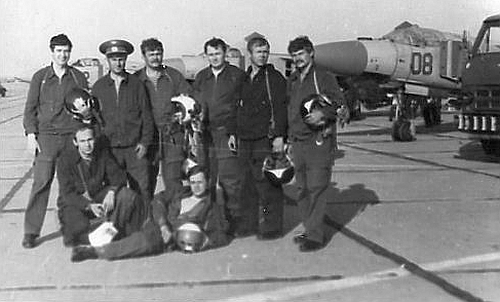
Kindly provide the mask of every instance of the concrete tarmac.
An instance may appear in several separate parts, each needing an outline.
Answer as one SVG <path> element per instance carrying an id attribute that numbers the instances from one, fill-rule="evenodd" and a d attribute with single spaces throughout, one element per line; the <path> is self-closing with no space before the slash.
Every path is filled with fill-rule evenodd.
<path id="1" fill-rule="evenodd" d="M 432 128 L 424 128 L 422 119 L 417 119 L 417 140 L 412 142 L 392 142 L 387 113 L 381 110 L 368 112 L 363 119 L 352 122 L 339 132 L 339 147 L 328 193 L 329 199 L 327 221 L 331 227 L 331 239 L 325 248 L 313 253 L 301 253 L 292 241 L 293 235 L 301 231 L 300 218 L 301 206 L 297 205 L 294 184 L 286 186 L 285 237 L 271 241 L 260 241 L 253 237 L 234 240 L 228 247 L 190 255 L 175 252 L 149 257 L 116 261 L 92 260 L 74 264 L 70 260 L 71 249 L 63 247 L 56 214 L 57 181 L 52 187 L 49 205 L 42 233 L 42 243 L 34 249 L 26 250 L 21 247 L 24 212 L 32 182 L 32 155 L 26 153 L 22 117 L 27 89 L 27 83 L 3 83 L 8 90 L 6 98 L 0 98 L 0 265 L 0 301 L 409 301 L 500 301 L 500 159 L 483 154 L 481 146 L 455 130 L 453 114 L 443 113 L 443 124 Z"/>

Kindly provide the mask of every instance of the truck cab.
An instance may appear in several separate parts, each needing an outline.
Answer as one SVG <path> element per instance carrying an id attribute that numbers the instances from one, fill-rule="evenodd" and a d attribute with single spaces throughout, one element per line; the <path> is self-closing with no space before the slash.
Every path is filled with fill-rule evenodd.
<path id="1" fill-rule="evenodd" d="M 459 120 L 458 130 L 469 134 L 470 138 L 480 141 L 486 153 L 491 154 L 500 155 L 500 15 L 495 15 L 485 19 L 475 41 L 468 61 L 462 75 L 462 87 L 465 95 Z"/>

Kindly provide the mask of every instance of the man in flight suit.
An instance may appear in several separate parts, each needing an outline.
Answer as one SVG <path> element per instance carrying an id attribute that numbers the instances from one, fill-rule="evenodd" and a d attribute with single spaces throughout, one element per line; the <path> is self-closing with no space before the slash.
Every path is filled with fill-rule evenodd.
<path id="1" fill-rule="evenodd" d="M 248 41 L 247 46 L 250 56 L 251 65 L 247 70 L 242 92 L 242 98 L 238 108 L 238 129 L 237 134 L 239 141 L 239 157 L 243 180 L 241 198 L 244 204 L 245 215 L 244 219 L 245 223 L 241 228 L 242 233 L 252 233 L 257 225 L 259 239 L 271 239 L 280 237 L 282 233 L 284 198 L 282 186 L 271 183 L 262 173 L 264 159 L 272 153 L 284 153 L 284 138 L 286 134 L 287 113 L 286 100 L 286 81 L 280 72 L 276 70 L 272 64 L 267 64 L 269 56 L 270 45 L 264 37 L 255 37 Z M 257 196 L 252 196 L 247 189 L 254 186 L 257 192 Z"/>
<path id="2" fill-rule="evenodd" d="M 325 246 L 325 231 L 327 227 L 324 222 L 324 218 L 326 207 L 326 190 L 330 183 L 333 161 L 333 154 L 335 147 L 335 131 L 330 131 L 328 135 L 324 135 L 313 128 L 325 122 L 331 126 L 335 124 L 338 106 L 344 103 L 344 99 L 334 75 L 317 67 L 314 63 L 314 48 L 312 42 L 306 37 L 298 37 L 289 43 L 288 50 L 296 67 L 296 71 L 289 77 L 287 85 L 289 102 L 288 109 L 288 127 L 289 139 L 292 145 L 292 155 L 295 168 L 296 184 L 298 188 L 299 205 L 305 206 L 303 213 L 303 225 L 305 229 L 303 233 L 294 237 L 294 242 L 299 244 L 299 250 L 305 252 L 317 250 Z M 324 94 L 333 104 L 311 112 L 304 119 L 301 113 L 301 105 L 303 100 L 313 94 Z"/>
<path id="3" fill-rule="evenodd" d="M 155 124 L 155 129 L 154 142 L 149 149 L 148 154 L 153 164 L 151 171 L 151 189 L 153 193 L 156 186 L 156 181 L 161 161 L 161 169 L 163 181 L 165 187 L 176 186 L 182 186 L 181 179 L 181 166 L 186 157 L 184 147 L 184 134 L 179 127 L 173 127 L 173 111 L 171 99 L 175 96 L 182 94 L 187 95 L 191 93 L 191 87 L 182 74 L 177 70 L 173 68 L 162 64 L 164 51 L 163 44 L 158 40 L 154 38 L 150 38 L 143 41 L 140 45 L 143 58 L 146 66 L 135 73 L 144 84 L 150 100 Z"/>
<path id="4" fill-rule="evenodd" d="M 105 125 L 103 133 L 114 157 L 122 168 L 126 170 L 130 187 L 141 195 L 145 203 L 145 208 L 148 209 L 152 194 L 149 178 L 149 162 L 146 156 L 147 149 L 152 142 L 153 138 L 154 125 L 148 96 L 144 85 L 137 77 L 126 72 L 125 67 L 127 56 L 133 52 L 133 47 L 129 42 L 122 40 L 110 40 L 101 44 L 99 50 L 106 56 L 110 70 L 108 74 L 100 78 L 93 86 L 92 93 L 100 101 L 102 118 Z"/>
<path id="5" fill-rule="evenodd" d="M 107 148 L 96 148 L 96 139 L 93 127 L 84 125 L 75 132 L 73 143 L 77 147 L 65 153 L 58 164 L 57 171 L 60 178 L 60 184 L 59 215 L 61 223 L 61 231 L 63 235 L 63 242 L 65 246 L 75 246 L 81 243 L 87 243 L 90 229 L 90 220 L 94 218 L 104 218 L 108 217 L 118 231 L 118 237 L 126 236 L 138 230 L 144 220 L 143 213 L 143 203 L 135 192 L 126 187 L 127 181 L 125 172 L 117 164 Z"/>
<path id="6" fill-rule="evenodd" d="M 230 231 L 234 233 L 242 217 L 239 195 L 240 191 L 240 170 L 238 166 L 236 130 L 237 105 L 241 98 L 241 90 L 245 75 L 243 71 L 236 67 L 229 64 L 226 59 L 227 44 L 219 38 L 212 38 L 205 43 L 204 50 L 209 62 L 209 66 L 203 69 L 196 75 L 193 87 L 195 97 L 202 107 L 204 125 L 209 137 L 207 141 L 210 173 L 210 186 L 212 197 L 215 196 L 216 183 L 217 179 L 223 191 L 225 214 L 230 223 Z"/>
<path id="7" fill-rule="evenodd" d="M 62 34 L 50 38 L 50 46 L 52 61 L 51 65 L 43 68 L 35 73 L 31 81 L 24 112 L 24 118 L 23 122 L 28 141 L 28 148 L 35 154 L 35 159 L 33 175 L 34 180 L 25 214 L 24 227 L 24 236 L 22 242 L 23 248 L 32 248 L 36 246 L 36 239 L 39 237 L 48 204 L 50 189 L 54 176 L 57 162 L 62 154 L 68 149 L 72 147 L 72 134 L 77 126 L 77 122 L 65 111 L 64 100 L 65 95 L 72 89 L 78 87 L 88 89 L 88 84 L 84 74 L 78 70 L 68 65 L 72 48 L 72 43 L 66 35 Z"/>

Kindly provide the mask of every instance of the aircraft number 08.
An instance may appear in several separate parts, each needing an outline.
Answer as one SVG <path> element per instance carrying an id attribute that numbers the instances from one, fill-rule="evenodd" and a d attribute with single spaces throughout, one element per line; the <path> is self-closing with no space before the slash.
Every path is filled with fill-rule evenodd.
<path id="1" fill-rule="evenodd" d="M 418 52 L 413 52 L 412 55 L 411 66 L 410 66 L 412 74 L 415 75 L 421 74 L 425 75 L 429 75 L 432 74 L 432 65 L 433 57 L 431 53 L 426 53 L 422 54 Z"/>

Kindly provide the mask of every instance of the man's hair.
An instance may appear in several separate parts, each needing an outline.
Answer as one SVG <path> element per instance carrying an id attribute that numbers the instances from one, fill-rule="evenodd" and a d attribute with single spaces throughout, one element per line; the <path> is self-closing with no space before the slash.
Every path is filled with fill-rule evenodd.
<path id="1" fill-rule="evenodd" d="M 54 50 L 55 46 L 69 46 L 69 50 L 71 51 L 72 47 L 72 43 L 69 39 L 65 34 L 61 34 L 54 36 L 50 39 L 50 42 L 49 46 L 52 52 Z"/>
<path id="2" fill-rule="evenodd" d="M 222 39 L 214 37 L 213 38 L 205 42 L 204 47 L 204 51 L 205 55 L 207 53 L 207 49 L 209 46 L 215 48 L 222 48 L 223 52 L 226 52 L 227 49 L 227 45 Z"/>
<path id="3" fill-rule="evenodd" d="M 315 50 L 312 43 L 307 36 L 300 36 L 289 42 L 288 49 L 288 53 L 291 54 L 298 51 L 303 50 L 308 51 L 306 52 L 310 53 Z"/>
<path id="4" fill-rule="evenodd" d="M 162 42 L 155 38 L 150 38 L 143 40 L 140 46 L 142 54 L 144 55 L 147 50 L 151 51 L 160 50 L 163 52 L 164 50 Z"/>
<path id="5" fill-rule="evenodd" d="M 196 165 L 192 167 L 187 171 L 187 175 L 188 181 L 191 176 L 201 173 L 206 177 L 207 176 L 207 172 L 205 166 L 201 165 Z"/>
<path id="6" fill-rule="evenodd" d="M 82 132 L 87 130 L 91 130 L 94 136 L 95 136 L 95 130 L 93 126 L 91 125 L 81 123 L 76 129 L 74 132 L 73 138 L 76 142 L 76 137 L 77 133 Z"/>
<path id="7" fill-rule="evenodd" d="M 268 41 L 263 37 L 252 37 L 247 43 L 247 50 L 251 53 L 254 47 L 257 47 L 266 46 L 270 47 L 270 45 Z"/>

